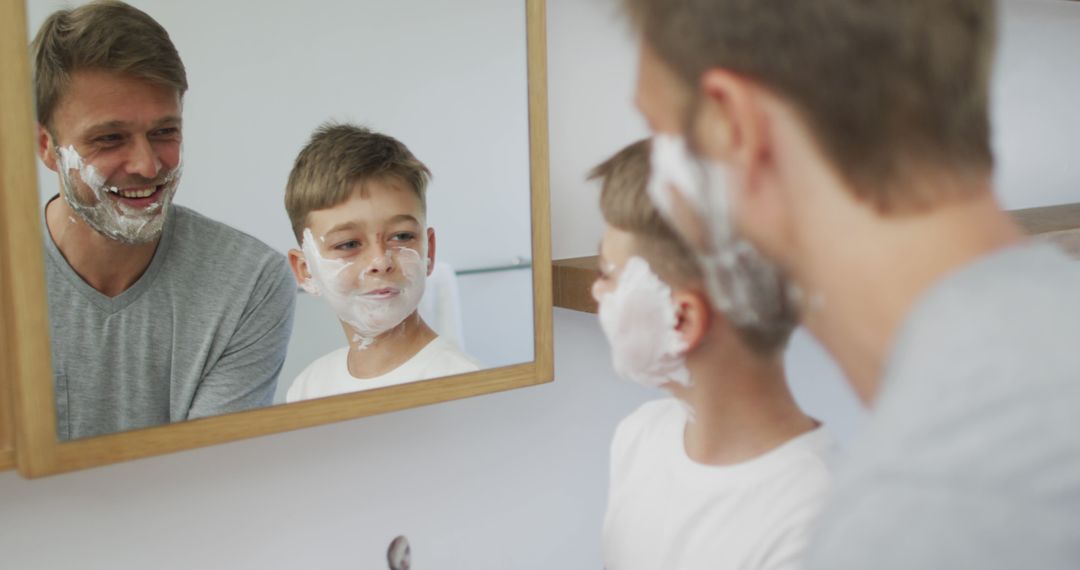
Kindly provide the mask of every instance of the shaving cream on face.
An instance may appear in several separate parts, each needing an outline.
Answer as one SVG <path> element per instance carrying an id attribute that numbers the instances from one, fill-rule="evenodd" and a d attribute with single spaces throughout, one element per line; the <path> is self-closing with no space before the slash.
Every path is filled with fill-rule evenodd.
<path id="1" fill-rule="evenodd" d="M 395 328 L 416 311 L 425 289 L 428 265 L 426 255 L 413 249 L 402 247 L 388 249 L 364 266 L 352 261 L 325 258 L 321 253 L 310 229 L 305 229 L 302 248 L 311 277 L 301 285 L 307 292 L 324 297 L 341 320 L 352 329 L 360 349 L 367 348 L 379 336 Z M 373 267 L 392 267 L 401 277 L 386 279 L 384 271 L 372 272 Z"/>
<path id="2" fill-rule="evenodd" d="M 107 193 L 119 194 L 118 187 L 106 185 L 107 180 L 94 166 L 83 159 L 72 145 L 56 148 L 61 178 L 61 193 L 66 201 L 90 227 L 102 235 L 130 245 L 149 243 L 158 237 L 163 230 L 169 206 L 177 189 L 182 171 L 182 158 L 175 168 L 161 173 L 156 180 L 147 185 L 161 188 L 159 199 L 145 208 L 134 208 L 120 200 L 109 197 Z M 81 199 L 76 191 L 77 179 L 88 187 L 96 200 L 92 203 Z"/>
<path id="3" fill-rule="evenodd" d="M 789 292 L 776 267 L 768 261 L 748 242 L 736 235 L 727 183 L 727 173 L 722 165 L 709 161 L 702 163 L 693 156 L 682 137 L 669 135 L 657 135 L 652 139 L 650 180 L 647 187 L 649 196 L 665 218 L 683 235 L 698 233 L 704 239 L 688 241 L 703 272 L 705 284 L 714 307 L 722 312 L 734 323 L 741 326 L 768 323 L 772 316 L 782 313 L 784 301 Z M 674 189 L 693 211 L 694 219 L 688 222 L 674 219 L 670 190 Z M 693 224 L 693 229 L 680 226 L 684 223 Z"/>
<path id="4" fill-rule="evenodd" d="M 639 257 L 631 257 L 624 266 L 614 290 L 600 296 L 598 313 L 600 324 L 611 346 L 614 369 L 619 376 L 646 386 L 657 387 L 673 382 L 688 386 L 691 382 L 684 355 L 687 345 L 676 330 L 678 319 L 671 288 L 654 274 L 646 261 Z"/>

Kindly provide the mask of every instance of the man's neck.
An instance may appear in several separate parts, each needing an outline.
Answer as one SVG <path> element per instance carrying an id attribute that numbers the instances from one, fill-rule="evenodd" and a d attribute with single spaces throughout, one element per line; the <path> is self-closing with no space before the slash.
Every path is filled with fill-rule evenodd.
<path id="1" fill-rule="evenodd" d="M 794 401 L 787 384 L 780 354 L 768 359 L 754 353 L 731 337 L 724 347 L 705 350 L 705 345 L 690 355 L 687 365 L 692 380 L 689 386 L 671 384 L 667 386 L 674 396 L 686 403 L 691 410 L 684 434 L 684 444 L 687 455 L 695 462 L 708 465 L 732 465 L 753 459 L 816 427 L 817 423 L 802 412 Z"/>
<path id="2" fill-rule="evenodd" d="M 990 253 L 1023 242 L 1022 232 L 998 206 L 990 190 L 986 190 L 975 197 L 936 207 L 924 213 L 882 217 L 865 208 L 854 207 L 829 221 L 830 227 L 806 239 L 791 273 L 809 295 L 803 322 L 837 360 L 860 398 L 866 405 L 873 403 L 895 337 L 904 320 L 924 293 L 948 274 Z"/>
<path id="3" fill-rule="evenodd" d="M 350 375 L 359 379 L 367 379 L 383 375 L 396 369 L 414 356 L 438 335 L 423 321 L 418 312 L 414 312 L 397 326 L 373 339 L 367 341 L 357 337 L 350 326 L 343 322 L 342 326 L 349 341 L 348 368 Z"/>
<path id="4" fill-rule="evenodd" d="M 64 198 L 58 197 L 47 204 L 45 217 L 47 228 L 53 241 L 71 268 L 89 285 L 104 295 L 114 297 L 126 291 L 140 278 L 152 261 L 160 238 L 146 244 L 130 245 L 103 236 L 88 225 L 70 206 Z"/>

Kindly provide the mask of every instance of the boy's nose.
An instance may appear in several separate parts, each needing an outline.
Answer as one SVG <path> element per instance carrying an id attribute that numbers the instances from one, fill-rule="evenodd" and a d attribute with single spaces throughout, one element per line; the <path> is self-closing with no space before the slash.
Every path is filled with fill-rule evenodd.
<path id="1" fill-rule="evenodd" d="M 392 273 L 394 269 L 394 262 L 390 252 L 384 250 L 377 253 L 377 255 L 369 264 L 366 271 L 367 275 L 380 275 Z"/>

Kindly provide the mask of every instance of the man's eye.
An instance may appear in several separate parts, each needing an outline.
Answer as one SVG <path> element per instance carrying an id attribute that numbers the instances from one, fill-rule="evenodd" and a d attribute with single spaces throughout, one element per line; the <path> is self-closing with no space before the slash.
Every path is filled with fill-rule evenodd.
<path id="1" fill-rule="evenodd" d="M 164 128 L 158 129 L 152 132 L 152 136 L 165 138 L 172 137 L 176 136 L 180 134 L 180 129 L 177 127 L 168 127 Z"/>
<path id="2" fill-rule="evenodd" d="M 333 247 L 333 249 L 341 251 L 346 251 L 358 248 L 362 244 L 357 240 L 350 240 L 338 244 Z"/>
<path id="3" fill-rule="evenodd" d="M 112 145 L 117 144 L 123 141 L 123 136 L 119 134 L 106 134 L 94 138 L 94 142 L 99 144 L 106 145 Z"/>

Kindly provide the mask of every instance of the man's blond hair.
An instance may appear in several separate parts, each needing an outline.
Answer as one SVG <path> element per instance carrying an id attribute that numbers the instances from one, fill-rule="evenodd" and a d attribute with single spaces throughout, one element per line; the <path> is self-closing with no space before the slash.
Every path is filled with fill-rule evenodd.
<path id="1" fill-rule="evenodd" d="M 588 176 L 590 180 L 597 179 L 601 181 L 600 208 L 606 223 L 612 227 L 631 234 L 636 251 L 662 280 L 674 287 L 700 287 L 704 284 L 702 270 L 690 249 L 663 217 L 649 197 L 647 187 L 650 174 L 650 139 L 643 139 L 629 145 L 593 169 Z M 796 310 L 786 297 L 766 300 L 770 306 L 780 307 L 768 322 L 758 322 L 744 326 L 732 325 L 741 340 L 759 354 L 772 355 L 783 349 L 797 324 Z M 776 279 L 771 272 L 767 275 L 745 275 L 755 287 L 751 295 L 762 295 L 779 289 L 772 283 L 761 283 L 758 279 Z"/>
<path id="2" fill-rule="evenodd" d="M 50 121 L 74 73 L 81 71 L 103 71 L 123 74 L 155 84 L 173 88 L 182 97 L 188 87 L 185 68 L 174 45 L 163 27 L 143 11 L 117 0 L 101 0 L 72 9 L 56 11 L 45 20 L 31 44 L 35 104 L 38 123 L 51 131 Z"/>
<path id="3" fill-rule="evenodd" d="M 297 157 L 287 183 L 285 198 L 285 205 L 297 242 L 301 244 L 309 213 L 313 211 L 334 207 L 348 200 L 357 184 L 367 181 L 391 181 L 404 183 L 419 199 L 422 211 L 426 213 L 426 190 L 432 173 L 404 144 L 392 137 L 355 125 L 328 123 L 319 127 Z"/>
<path id="4" fill-rule="evenodd" d="M 806 121 L 822 150 L 859 197 L 885 213 L 915 211 L 941 203 L 978 185 L 928 185 L 918 178 L 928 172 L 963 177 L 985 177 L 993 167 L 989 110 L 989 86 L 996 39 L 996 10 L 994 0 L 622 0 L 647 45 L 690 86 L 695 88 L 705 70 L 723 68 L 757 81 L 788 101 Z"/>

